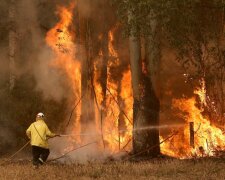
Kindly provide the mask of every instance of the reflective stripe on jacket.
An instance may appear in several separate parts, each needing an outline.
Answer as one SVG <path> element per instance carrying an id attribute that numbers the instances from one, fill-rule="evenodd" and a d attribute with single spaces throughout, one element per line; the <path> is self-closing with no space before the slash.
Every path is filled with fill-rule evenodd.
<path id="1" fill-rule="evenodd" d="M 47 139 L 47 137 L 54 137 L 55 135 L 55 134 L 51 132 L 46 124 L 43 119 L 38 119 L 36 122 L 32 123 L 26 131 L 27 136 L 30 138 L 32 147 L 33 146 L 36 146 L 48 149 L 49 147 Z"/>

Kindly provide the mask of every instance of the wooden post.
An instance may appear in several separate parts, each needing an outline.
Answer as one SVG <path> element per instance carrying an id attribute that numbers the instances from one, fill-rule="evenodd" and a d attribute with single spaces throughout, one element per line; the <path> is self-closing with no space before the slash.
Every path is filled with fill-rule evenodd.
<path id="1" fill-rule="evenodd" d="M 194 142 L 194 122 L 190 122 L 189 124 L 190 130 L 190 145 L 193 149 L 195 147 Z"/>

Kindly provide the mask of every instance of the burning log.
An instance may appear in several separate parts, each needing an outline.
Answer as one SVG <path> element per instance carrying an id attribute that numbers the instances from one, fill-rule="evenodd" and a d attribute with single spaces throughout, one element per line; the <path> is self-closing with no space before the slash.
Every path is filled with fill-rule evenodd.
<path id="1" fill-rule="evenodd" d="M 193 149 L 195 147 L 194 142 L 194 122 L 190 122 L 189 124 L 190 128 L 190 145 Z"/>

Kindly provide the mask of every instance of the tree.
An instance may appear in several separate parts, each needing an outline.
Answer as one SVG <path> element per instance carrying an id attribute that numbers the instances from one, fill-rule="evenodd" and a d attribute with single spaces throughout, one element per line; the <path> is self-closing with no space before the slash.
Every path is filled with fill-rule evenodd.
<path id="1" fill-rule="evenodd" d="M 152 62 L 156 60 L 156 63 L 159 59 L 155 56 L 158 56 L 158 52 L 152 50 L 159 49 L 155 48 L 156 43 L 152 40 L 156 39 L 155 35 L 146 38 L 146 57 L 142 63 L 141 55 L 140 36 L 138 30 L 138 26 L 135 21 L 135 15 L 134 13 L 136 8 L 134 3 L 128 11 L 128 23 L 134 22 L 132 23 L 136 24 L 130 28 L 129 37 L 130 55 L 130 59 L 132 79 L 133 94 L 134 102 L 133 107 L 134 111 L 133 116 L 134 127 L 133 140 L 133 149 L 134 153 L 145 151 L 141 156 L 155 156 L 159 155 L 160 151 L 159 144 L 159 129 L 155 128 L 154 130 L 146 128 L 145 130 L 141 130 L 142 128 L 147 127 L 153 126 L 157 127 L 159 124 L 159 101 L 156 95 L 156 90 L 153 82 L 154 80 L 153 75 L 156 71 L 153 71 L 154 67 Z M 153 31 L 156 31 L 156 26 L 155 22 L 152 22 L 152 27 Z M 142 64 L 144 64 L 144 69 L 142 69 Z M 147 69 L 148 73 L 145 73 Z"/>
<path id="2" fill-rule="evenodd" d="M 14 0 L 10 0 L 9 9 L 9 22 L 10 26 L 9 31 L 9 68 L 10 66 L 9 75 L 9 89 L 12 91 L 15 85 L 15 62 L 16 44 L 16 26 L 15 27 L 16 23 L 15 19 L 16 13 L 16 1 Z"/>
<path id="3" fill-rule="evenodd" d="M 144 37 L 141 39 L 145 39 L 146 56 L 145 60 L 145 64 L 147 68 L 147 73 L 148 81 L 151 85 L 147 86 L 154 91 L 148 91 L 148 94 L 152 102 L 148 105 L 150 109 L 154 110 L 157 106 L 157 74 L 159 72 L 160 58 L 160 50 L 159 43 L 161 38 L 167 46 L 176 51 L 177 59 L 179 61 L 186 71 L 192 73 L 196 80 L 203 77 L 206 81 L 210 77 L 218 77 L 213 73 L 221 74 L 224 64 L 223 58 L 221 58 L 222 50 L 217 42 L 221 37 L 219 33 L 224 22 L 218 23 L 221 18 L 221 11 L 224 5 L 224 2 L 219 0 L 210 1 L 194 0 L 173 0 L 169 1 L 159 0 L 160 1 L 146 0 L 142 1 L 132 0 L 125 1 L 121 0 L 114 0 L 115 4 L 118 9 L 118 14 L 125 28 L 125 35 L 128 36 L 134 35 L 137 37 Z M 222 102 L 224 92 L 223 88 L 223 80 L 221 80 L 220 87 L 220 102 Z M 214 67 L 222 67 L 220 73 L 213 71 Z M 132 12 L 132 18 L 130 21 L 130 13 L 126 12 Z M 210 87 L 209 83 L 207 82 L 205 87 Z M 154 107 L 150 106 L 155 103 L 156 103 Z M 132 53 L 130 57 L 134 56 Z M 221 79 L 223 79 L 220 74 Z"/>
<path id="4" fill-rule="evenodd" d="M 187 73 L 191 74 L 193 79 L 199 81 L 204 80 L 206 89 L 206 103 L 204 107 L 204 114 L 207 114 L 210 118 L 212 122 L 218 124 L 218 121 L 222 122 L 224 118 L 224 106 L 223 102 L 224 96 L 224 79 L 223 75 L 224 71 L 224 39 L 224 33 L 223 29 L 224 23 L 224 1 L 198 1 L 188 5 L 187 1 L 178 7 L 179 4 L 173 4 L 175 11 L 169 10 L 170 20 L 166 23 L 164 23 L 165 33 L 172 48 L 176 49 L 178 55 L 178 59 L 183 66 Z M 181 16 L 175 16 L 178 12 Z M 183 9 L 187 10 L 182 13 Z"/>
<path id="5" fill-rule="evenodd" d="M 80 47 L 82 61 L 81 68 L 81 95 L 82 99 L 81 108 L 81 130 L 82 132 L 86 132 L 90 130 L 91 128 L 95 123 L 94 119 L 95 115 L 94 101 L 93 80 L 93 50 L 92 31 L 93 29 L 92 24 L 90 19 L 90 15 L 87 15 L 87 17 L 83 17 L 80 12 L 79 15 L 79 31 Z M 86 3 L 91 7 L 91 1 L 88 0 Z"/>

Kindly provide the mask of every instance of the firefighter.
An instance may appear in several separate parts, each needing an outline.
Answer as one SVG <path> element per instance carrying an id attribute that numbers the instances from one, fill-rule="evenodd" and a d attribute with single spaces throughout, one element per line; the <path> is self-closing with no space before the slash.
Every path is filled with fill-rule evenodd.
<path id="1" fill-rule="evenodd" d="M 38 166 L 43 164 L 47 159 L 50 153 L 48 142 L 48 138 L 56 137 L 57 136 L 61 136 L 56 134 L 55 134 L 50 131 L 44 120 L 44 114 L 42 113 L 38 113 L 36 117 L 36 122 L 32 123 L 26 131 L 26 133 L 31 142 L 33 159 L 33 164 L 36 169 Z"/>

